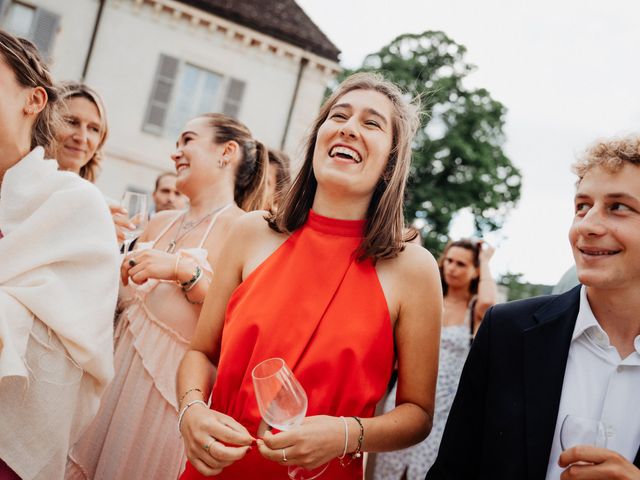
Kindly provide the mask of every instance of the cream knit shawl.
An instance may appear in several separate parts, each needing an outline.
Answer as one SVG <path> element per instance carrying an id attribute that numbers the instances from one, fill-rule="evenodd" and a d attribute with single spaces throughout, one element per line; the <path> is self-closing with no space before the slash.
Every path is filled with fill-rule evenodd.
<path id="1" fill-rule="evenodd" d="M 69 358 L 92 380 L 75 407 L 83 411 L 83 417 L 93 416 L 97 410 L 101 393 L 113 376 L 113 316 L 117 297 L 119 261 L 114 227 L 104 199 L 96 187 L 72 173 L 59 171 L 56 160 L 45 160 L 43 148 L 38 147 L 6 172 L 0 191 L 0 228 L 5 236 L 0 241 L 0 392 L 5 388 L 15 388 L 17 380 L 22 379 L 22 394 L 29 396 L 31 383 L 35 381 L 27 361 L 27 346 L 33 333 L 34 317 L 56 336 Z M 37 434 L 38 426 L 45 419 L 29 418 L 4 418 L 19 413 L 0 408 L 0 424 L 6 421 L 14 425 L 21 422 L 33 434 Z M 61 406 L 61 414 L 66 414 L 65 406 Z"/>

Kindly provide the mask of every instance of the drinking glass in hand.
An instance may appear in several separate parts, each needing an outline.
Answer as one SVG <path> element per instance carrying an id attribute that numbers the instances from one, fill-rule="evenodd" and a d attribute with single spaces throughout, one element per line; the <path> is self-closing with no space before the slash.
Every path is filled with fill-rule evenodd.
<path id="1" fill-rule="evenodd" d="M 308 401 L 306 393 L 282 358 L 271 358 L 259 363 L 252 371 L 253 384 L 259 410 L 265 422 L 273 428 L 283 431 L 291 430 L 301 425 L 307 411 Z M 313 480 L 322 474 L 328 466 L 327 464 L 311 470 L 296 466 L 289 466 L 288 474 L 291 479 L 298 480 Z"/>
<path id="2" fill-rule="evenodd" d="M 563 451 L 578 445 L 588 445 L 600 448 L 605 448 L 607 440 L 605 426 L 601 421 L 589 418 L 581 417 L 573 415 L 567 415 L 562 422 L 560 433 L 560 443 Z"/>
<path id="3" fill-rule="evenodd" d="M 128 252 L 129 246 L 134 239 L 138 238 L 146 227 L 148 222 L 148 199 L 146 194 L 126 191 L 123 196 L 121 204 L 123 208 L 127 210 L 129 220 L 136 228 L 132 230 L 125 230 L 124 253 Z"/>

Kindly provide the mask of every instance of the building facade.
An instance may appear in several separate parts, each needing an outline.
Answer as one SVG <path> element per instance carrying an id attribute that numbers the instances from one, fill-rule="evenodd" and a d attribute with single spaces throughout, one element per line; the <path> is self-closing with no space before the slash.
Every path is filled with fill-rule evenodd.
<path id="1" fill-rule="evenodd" d="M 107 110 L 110 132 L 98 185 L 108 197 L 118 199 L 125 190 L 150 191 L 159 172 L 173 169 L 169 156 L 174 149 L 178 133 L 186 121 L 203 112 L 220 112 L 236 117 L 250 128 L 256 138 L 272 148 L 280 148 L 297 159 L 307 129 L 318 110 L 327 85 L 339 71 L 337 49 L 292 0 L 194 0 L 184 1 L 162 0 L 0 0 L 0 27 L 32 40 L 49 60 L 57 80 L 82 80 L 103 95 Z"/>

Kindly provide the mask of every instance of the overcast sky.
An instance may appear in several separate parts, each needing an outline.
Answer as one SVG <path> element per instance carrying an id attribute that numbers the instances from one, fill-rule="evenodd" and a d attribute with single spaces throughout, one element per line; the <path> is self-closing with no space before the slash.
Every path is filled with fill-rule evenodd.
<path id="1" fill-rule="evenodd" d="M 469 81 L 470 86 L 484 87 L 508 108 L 506 126 L 507 142 L 505 147 L 508 157 L 523 171 L 522 199 L 502 230 L 489 238 L 499 247 L 491 266 L 495 275 L 506 272 L 523 273 L 527 281 L 554 285 L 573 260 L 566 235 L 573 216 L 574 175 L 570 172 L 570 164 L 594 139 L 640 132 L 640 1 L 634 0 L 445 0 L 296 0 L 342 52 L 342 66 L 359 67 L 366 54 L 376 51 L 402 33 L 420 33 L 426 30 L 441 30 L 468 48 L 467 61 L 478 66 Z M 469 235 L 472 227 L 462 214 L 452 227 L 453 237 Z"/>

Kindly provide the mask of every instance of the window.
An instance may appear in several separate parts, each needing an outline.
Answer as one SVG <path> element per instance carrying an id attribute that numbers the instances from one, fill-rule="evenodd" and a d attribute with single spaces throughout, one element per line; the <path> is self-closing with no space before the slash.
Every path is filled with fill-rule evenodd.
<path id="1" fill-rule="evenodd" d="M 33 42 L 38 48 L 41 54 L 46 60 L 50 60 L 54 41 L 59 28 L 60 16 L 48 10 L 17 1 L 0 0 L 0 26 L 16 36 L 25 38 Z"/>
<path id="2" fill-rule="evenodd" d="M 216 106 L 216 100 L 222 77 L 216 74 L 191 65 L 184 65 L 180 79 L 176 86 L 176 90 L 174 94 L 174 101 L 169 113 L 168 125 L 166 130 L 168 135 L 172 138 L 177 137 L 187 121 L 195 117 L 199 114 L 213 111 Z"/>
<path id="3" fill-rule="evenodd" d="M 187 121 L 201 113 L 214 112 L 218 111 L 237 118 L 240 108 L 246 82 L 218 74 L 191 64 L 186 63 L 167 55 L 160 55 L 159 61 L 143 127 L 143 131 L 172 138 L 176 137 Z"/>
<path id="4" fill-rule="evenodd" d="M 6 19 L 4 23 L 7 31 L 16 36 L 28 38 L 30 36 L 33 23 L 35 17 L 36 9 L 30 6 L 15 2 L 11 2 L 8 7 L 6 15 Z"/>

